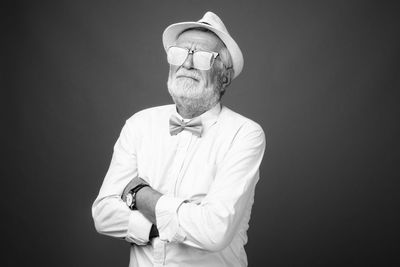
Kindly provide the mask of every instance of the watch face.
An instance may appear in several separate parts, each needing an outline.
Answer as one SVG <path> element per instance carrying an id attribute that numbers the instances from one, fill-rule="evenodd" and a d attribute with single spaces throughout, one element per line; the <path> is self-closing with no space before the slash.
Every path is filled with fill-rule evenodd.
<path id="1" fill-rule="evenodd" d="M 126 197 L 126 203 L 129 208 L 132 204 L 133 200 L 132 194 L 130 193 L 128 193 Z"/>

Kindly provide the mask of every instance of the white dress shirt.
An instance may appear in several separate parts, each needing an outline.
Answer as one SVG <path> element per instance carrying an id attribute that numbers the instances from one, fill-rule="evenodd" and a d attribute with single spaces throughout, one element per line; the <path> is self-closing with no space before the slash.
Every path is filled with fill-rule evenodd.
<path id="1" fill-rule="evenodd" d="M 175 105 L 161 106 L 140 111 L 127 120 L 115 145 L 112 159 L 98 196 L 93 204 L 92 213 L 97 231 L 103 234 L 124 239 L 132 244 L 130 255 L 130 266 L 209 266 L 247 266 L 247 257 L 243 247 L 247 242 L 247 232 L 254 196 L 255 186 L 259 178 L 259 168 L 265 148 L 265 138 L 262 128 L 256 123 L 232 111 L 218 103 L 215 107 L 200 116 L 204 127 L 200 138 L 185 130 L 172 137 L 169 132 L 169 119 L 172 113 L 180 118 Z M 123 190 L 130 180 L 138 175 L 163 195 L 156 204 L 156 218 L 159 237 L 149 241 L 149 234 L 152 224 L 137 210 L 131 211 L 121 199 Z"/>

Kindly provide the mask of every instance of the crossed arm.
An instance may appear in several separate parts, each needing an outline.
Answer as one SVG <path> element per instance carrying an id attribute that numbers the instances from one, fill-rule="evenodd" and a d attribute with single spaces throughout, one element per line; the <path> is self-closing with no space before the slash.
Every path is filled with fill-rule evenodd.
<path id="1" fill-rule="evenodd" d="M 133 242 L 139 245 L 147 245 L 151 224 L 157 225 L 161 240 L 172 242 L 180 242 L 193 247 L 213 251 L 217 251 L 226 247 L 230 243 L 242 221 L 250 209 L 255 185 L 258 179 L 258 170 L 263 154 L 265 146 L 265 140 L 261 129 L 253 130 L 241 133 L 240 141 L 230 149 L 223 161 L 219 166 L 213 183 L 208 193 L 200 203 L 195 203 L 168 195 L 164 195 L 149 187 L 144 187 L 137 193 L 136 200 L 137 211 L 131 211 L 121 199 L 131 187 L 126 185 L 132 181 L 133 185 L 138 177 L 133 179 L 128 177 L 137 177 L 137 168 L 133 166 L 136 161 L 134 153 L 129 153 L 128 144 L 123 130 L 114 150 L 113 160 L 98 197 L 93 206 L 93 217 L 98 231 L 104 234 L 116 237 L 126 238 L 134 230 L 139 232 L 140 238 L 135 237 Z M 148 221 L 146 229 L 137 229 L 140 221 Z"/>

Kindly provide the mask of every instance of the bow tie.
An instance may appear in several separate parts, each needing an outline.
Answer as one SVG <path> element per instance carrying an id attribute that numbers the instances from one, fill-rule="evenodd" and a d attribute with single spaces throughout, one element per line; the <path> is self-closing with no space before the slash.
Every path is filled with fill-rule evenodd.
<path id="1" fill-rule="evenodd" d="M 202 130 L 203 126 L 202 125 L 201 118 L 197 117 L 193 119 L 186 123 L 182 121 L 175 115 L 171 115 L 169 122 L 170 122 L 170 134 L 172 135 L 176 135 L 181 132 L 181 131 L 186 130 L 199 137 L 201 137 Z"/>

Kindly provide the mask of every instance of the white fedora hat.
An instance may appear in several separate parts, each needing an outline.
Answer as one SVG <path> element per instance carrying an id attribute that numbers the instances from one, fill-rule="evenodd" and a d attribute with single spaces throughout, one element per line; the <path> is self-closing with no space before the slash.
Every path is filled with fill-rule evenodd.
<path id="1" fill-rule="evenodd" d="M 205 28 L 215 33 L 223 42 L 227 48 L 231 56 L 233 65 L 234 75 L 235 79 L 241 72 L 243 68 L 244 60 L 242 53 L 239 47 L 232 37 L 231 37 L 222 21 L 215 13 L 208 11 L 204 15 L 201 19 L 196 22 L 182 22 L 173 24 L 169 26 L 164 30 L 163 35 L 163 46 L 166 51 L 170 46 L 174 44 L 178 37 L 184 30 L 198 27 Z"/>

